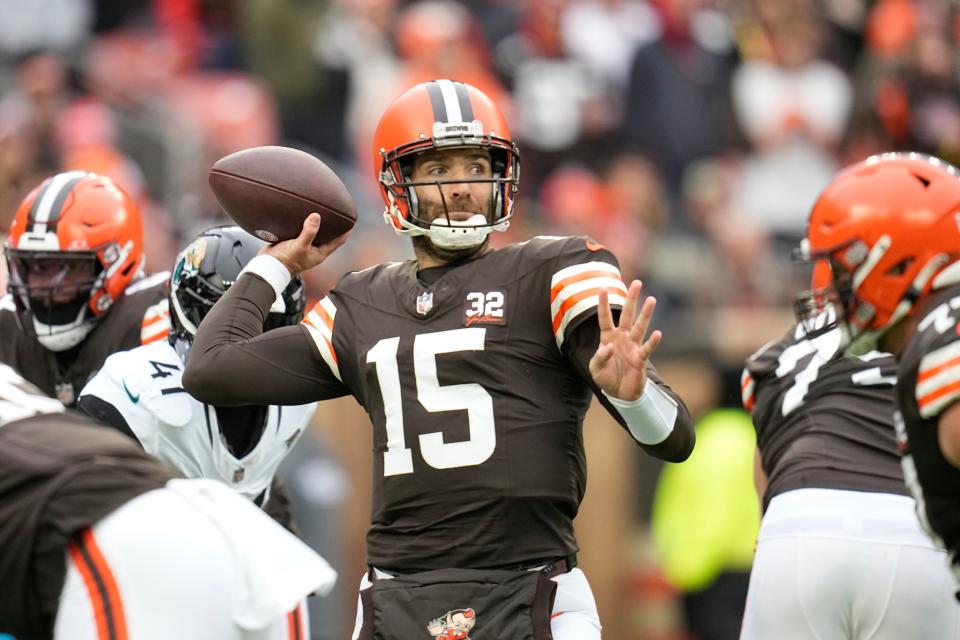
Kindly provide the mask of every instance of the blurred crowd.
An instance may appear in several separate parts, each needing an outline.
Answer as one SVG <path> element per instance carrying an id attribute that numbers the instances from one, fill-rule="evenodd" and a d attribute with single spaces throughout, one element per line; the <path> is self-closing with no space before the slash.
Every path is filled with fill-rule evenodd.
<path id="1" fill-rule="evenodd" d="M 422 80 L 449 76 L 478 86 L 504 106 L 522 151 L 521 203 L 510 239 L 541 233 L 587 233 L 614 249 L 628 275 L 644 278 L 661 299 L 660 321 L 674 328 L 664 349 L 717 352 L 738 361 L 756 332 L 737 328 L 788 304 L 804 277 L 789 259 L 814 197 L 838 167 L 880 150 L 911 148 L 955 160 L 960 154 L 960 117 L 956 47 L 960 26 L 955 4 L 933 0 L 315 0 L 8 0 L 0 30 L 0 222 L 5 229 L 17 202 L 40 178 L 63 168 L 84 168 L 111 175 L 141 202 L 148 218 L 148 267 L 165 268 L 181 240 L 223 216 L 206 185 L 206 169 L 220 156 L 251 145 L 281 144 L 303 148 L 328 161 L 347 181 L 364 215 L 356 235 L 328 269 L 313 275 L 312 293 L 319 296 L 345 270 L 408 254 L 409 248 L 380 227 L 369 141 L 378 115 L 404 88 Z"/>
<path id="2" fill-rule="evenodd" d="M 358 204 L 361 219 L 350 241 L 323 267 L 305 275 L 312 298 L 321 296 L 347 270 L 412 255 L 408 242 L 384 228 L 372 168 L 371 137 L 380 112 L 410 84 L 435 78 L 454 78 L 480 87 L 504 109 L 521 150 L 522 173 L 517 217 L 499 244 L 539 234 L 588 234 L 611 248 L 620 260 L 625 277 L 640 277 L 658 298 L 657 324 L 667 329 L 662 350 L 667 357 L 707 359 L 711 366 L 738 373 L 744 356 L 788 328 L 792 298 L 810 276 L 790 259 L 814 199 L 838 168 L 882 150 L 912 149 L 960 162 L 960 9 L 947 0 L 87 0 L 5 0 L 0 25 L 0 229 L 7 229 L 20 199 L 42 179 L 60 169 L 85 169 L 111 176 L 139 201 L 145 218 L 148 271 L 168 269 L 182 241 L 225 218 L 206 184 L 209 165 L 228 153 L 250 146 L 280 144 L 306 149 L 331 165 L 343 178 Z M 721 383 L 715 396 L 690 409 L 706 410 L 737 396 Z"/>

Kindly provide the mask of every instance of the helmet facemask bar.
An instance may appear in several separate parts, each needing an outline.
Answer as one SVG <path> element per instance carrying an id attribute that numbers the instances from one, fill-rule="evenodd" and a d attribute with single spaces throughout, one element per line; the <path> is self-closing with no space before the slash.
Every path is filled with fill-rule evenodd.
<path id="1" fill-rule="evenodd" d="M 385 218 L 394 228 L 396 232 L 405 235 L 427 235 L 439 245 L 454 248 L 478 245 L 493 230 L 506 230 L 513 215 L 513 206 L 518 188 L 519 168 L 519 154 L 515 144 L 506 139 L 487 135 L 483 136 L 460 136 L 442 139 L 430 138 L 401 146 L 389 152 L 380 152 L 383 159 L 380 181 L 386 192 L 389 203 Z M 468 149 L 473 148 L 485 149 L 490 153 L 492 177 L 410 181 L 408 168 L 415 155 L 429 150 Z M 450 208 L 444 196 L 442 187 L 447 184 L 465 184 L 486 183 L 491 185 L 490 207 L 482 224 L 467 224 L 449 219 Z M 438 189 L 445 215 L 432 220 L 422 218 L 415 187 L 433 187 Z M 462 244 L 457 241 L 457 233 L 454 229 L 460 230 L 463 235 L 473 234 L 473 241 L 467 240 Z"/>
<path id="2" fill-rule="evenodd" d="M 839 324 L 837 310 L 840 303 L 836 290 L 831 284 L 830 286 L 802 291 L 796 295 L 793 304 L 795 318 L 802 327 L 805 335 L 809 338 L 813 339 L 837 328 Z"/>
<path id="3" fill-rule="evenodd" d="M 92 307 L 94 301 L 103 297 L 96 295 L 103 290 L 105 271 L 96 251 L 47 251 L 23 250 L 7 247 L 5 251 L 9 274 L 8 289 L 14 299 L 19 325 L 24 332 L 38 340 L 45 347 L 54 351 L 66 350 L 76 345 L 89 333 L 96 321 L 98 310 Z"/>
<path id="4" fill-rule="evenodd" d="M 882 235 L 870 248 L 862 240 L 855 240 L 842 247 L 820 255 L 829 260 L 833 275 L 834 303 L 840 315 L 840 325 L 844 335 L 843 342 L 847 355 L 863 355 L 878 348 L 879 341 L 893 326 L 910 314 L 921 294 L 931 280 L 950 259 L 946 254 L 935 255 L 919 269 L 910 284 L 905 290 L 887 319 L 880 326 L 877 321 L 878 309 L 863 292 L 863 286 L 870 279 L 902 276 L 912 268 L 915 258 L 908 255 L 891 267 L 887 267 L 882 274 L 876 270 L 891 248 L 893 242 L 890 236 Z"/>

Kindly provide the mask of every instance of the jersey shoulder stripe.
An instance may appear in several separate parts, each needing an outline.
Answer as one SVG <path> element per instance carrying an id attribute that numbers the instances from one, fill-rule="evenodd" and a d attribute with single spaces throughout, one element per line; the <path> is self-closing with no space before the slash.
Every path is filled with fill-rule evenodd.
<path id="1" fill-rule="evenodd" d="M 562 268 L 553 274 L 551 280 L 550 299 L 553 330 L 558 346 L 562 346 L 567 326 L 584 312 L 595 309 L 599 304 L 599 293 L 606 289 L 611 306 L 623 307 L 627 290 L 617 266 L 604 262 L 592 261 Z"/>
<path id="2" fill-rule="evenodd" d="M 170 325 L 169 302 L 167 298 L 147 308 L 144 314 L 141 326 L 141 344 L 147 344 L 165 339 L 169 336 Z"/>
<path id="3" fill-rule="evenodd" d="M 755 395 L 756 385 L 754 380 L 748 368 L 744 368 L 741 377 L 741 386 L 742 406 L 747 412 L 752 413 L 756 404 L 756 399 Z"/>
<path id="4" fill-rule="evenodd" d="M 302 324 L 316 345 L 321 356 L 336 378 L 342 382 L 338 361 L 333 345 L 333 332 L 337 308 L 328 295 L 318 302 L 303 319 Z"/>
<path id="5" fill-rule="evenodd" d="M 960 340 L 927 353 L 921 360 L 918 370 L 916 389 L 916 400 L 921 417 L 928 418 L 934 417 L 960 397 Z"/>

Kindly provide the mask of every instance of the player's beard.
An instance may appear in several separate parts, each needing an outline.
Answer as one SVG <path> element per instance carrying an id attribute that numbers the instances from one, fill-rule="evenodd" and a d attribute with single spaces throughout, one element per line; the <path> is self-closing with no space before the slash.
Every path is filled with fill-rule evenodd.
<path id="1" fill-rule="evenodd" d="M 412 237 L 415 255 L 425 255 L 445 266 L 449 266 L 469 261 L 487 252 L 489 245 L 489 236 L 481 243 L 473 247 L 458 249 L 447 249 L 435 246 L 427 236 L 420 235 Z"/>

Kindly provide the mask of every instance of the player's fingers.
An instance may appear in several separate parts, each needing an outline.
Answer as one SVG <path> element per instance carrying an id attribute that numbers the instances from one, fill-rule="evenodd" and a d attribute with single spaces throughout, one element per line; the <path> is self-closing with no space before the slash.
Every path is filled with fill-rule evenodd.
<path id="1" fill-rule="evenodd" d="M 309 248 L 313 241 L 319 228 L 321 221 L 321 215 L 315 212 L 308 215 L 304 220 L 301 231 L 295 243 L 304 248 Z"/>
<path id="2" fill-rule="evenodd" d="M 601 289 L 599 293 L 598 311 L 597 312 L 599 327 L 602 332 L 608 331 L 614 328 L 611 310 L 610 308 L 608 294 L 605 289 Z"/>
<path id="3" fill-rule="evenodd" d="M 659 330 L 655 330 L 641 347 L 641 353 L 645 361 L 648 360 L 659 345 L 662 339 L 662 332 Z"/>
<path id="4" fill-rule="evenodd" d="M 650 324 L 656 305 L 656 299 L 650 295 L 644 300 L 642 308 L 636 320 L 632 326 L 630 332 L 631 339 L 637 342 L 641 341 L 645 336 Z"/>
<path id="5" fill-rule="evenodd" d="M 628 288 L 626 300 L 620 315 L 619 326 L 625 328 L 630 328 L 635 321 L 639 296 L 642 288 L 642 283 L 638 280 L 633 280 L 630 284 Z"/>
<path id="6" fill-rule="evenodd" d="M 591 371 L 595 371 L 601 369 L 610 359 L 614 351 L 612 343 L 601 343 L 591 360 L 589 364 Z"/>

